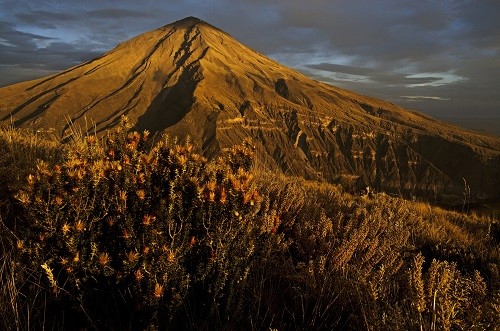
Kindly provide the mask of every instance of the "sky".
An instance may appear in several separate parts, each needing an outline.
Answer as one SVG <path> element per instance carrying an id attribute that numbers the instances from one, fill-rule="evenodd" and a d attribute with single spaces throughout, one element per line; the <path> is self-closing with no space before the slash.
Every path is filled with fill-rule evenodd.
<path id="1" fill-rule="evenodd" d="M 494 0 L 209 0 L 119 0 L 56 1 L 52 0 L 0 0 L 0 86 L 44 76 L 60 71 L 98 56 L 130 38 L 188 16 L 195 16 L 225 31 L 244 44 L 317 80 L 395 103 L 439 118 L 469 117 L 500 118 L 500 0 Z"/>

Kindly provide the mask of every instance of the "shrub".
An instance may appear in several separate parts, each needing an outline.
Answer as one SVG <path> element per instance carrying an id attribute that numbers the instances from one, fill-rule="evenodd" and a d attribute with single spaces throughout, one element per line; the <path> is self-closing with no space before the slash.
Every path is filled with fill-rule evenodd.
<path id="1" fill-rule="evenodd" d="M 409 276 L 409 290 L 410 296 L 408 300 L 409 305 L 411 329 L 430 330 L 470 329 L 476 328 L 487 329 L 493 326 L 486 323 L 483 315 L 486 311 L 484 305 L 487 293 L 487 286 L 480 274 L 476 271 L 470 276 L 462 275 L 454 263 L 433 260 L 427 271 L 423 272 L 424 264 L 424 257 L 419 254 L 414 258 Z"/>
<path id="2" fill-rule="evenodd" d="M 45 275 L 45 286 L 51 289 L 55 298 L 64 298 L 87 309 L 88 321 L 98 326 L 103 319 L 98 310 L 104 310 L 109 323 L 125 323 L 119 312 L 106 312 L 115 306 L 131 306 L 136 314 L 134 318 L 147 324 L 153 318 L 158 325 L 169 322 L 192 291 L 196 291 L 196 296 L 207 300 L 209 314 L 220 314 L 220 298 L 231 300 L 231 287 L 245 280 L 259 237 L 270 232 L 265 223 L 266 215 L 261 209 L 262 198 L 254 186 L 249 167 L 252 151 L 244 146 L 231 149 L 224 158 L 210 164 L 202 157 L 194 152 L 191 144 L 173 145 L 163 142 L 150 150 L 146 149 L 147 133 L 121 133 L 101 141 L 91 135 L 70 150 L 63 162 L 51 166 L 43 161 L 39 161 L 33 174 L 28 174 L 26 188 L 16 195 L 23 208 L 22 220 L 23 232 L 17 244 L 21 258 L 19 264 L 32 270 L 42 270 Z"/>

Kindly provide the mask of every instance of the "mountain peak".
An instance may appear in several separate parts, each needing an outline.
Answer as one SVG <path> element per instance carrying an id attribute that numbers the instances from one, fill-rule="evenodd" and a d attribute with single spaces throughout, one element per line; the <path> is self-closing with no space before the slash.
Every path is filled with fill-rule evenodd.
<path id="1" fill-rule="evenodd" d="M 205 23 L 204 21 L 196 17 L 192 16 L 188 16 L 173 23 L 173 25 L 181 25 L 188 24 L 190 25 L 200 23 Z"/>
<path id="2" fill-rule="evenodd" d="M 172 137 L 188 137 L 204 156 L 211 157 L 249 137 L 255 142 L 260 167 L 280 170 L 289 174 L 341 183 L 353 190 L 370 186 L 380 191 L 437 197 L 437 191 L 462 201 L 465 178 L 472 196 L 500 197 L 500 139 L 461 130 L 385 102 L 317 82 L 258 53 L 243 45 L 223 31 L 196 17 L 187 17 L 173 23 L 135 37 L 100 57 L 49 77 L 0 88 L 0 123 L 11 123 L 15 126 L 56 132 L 65 141 L 74 133 L 73 126 L 81 127 L 84 132 L 103 135 L 120 122 L 121 116 L 127 116 L 134 129 L 165 133 Z"/>
<path id="3" fill-rule="evenodd" d="M 210 31 L 215 31 L 222 32 L 227 35 L 227 33 L 214 26 L 207 22 L 197 17 L 193 16 L 190 16 L 183 18 L 172 23 L 166 25 L 159 29 L 163 30 L 168 29 L 166 30 L 173 29 L 180 30 L 198 28 L 202 27 L 206 28 Z"/>
<path id="4" fill-rule="evenodd" d="M 198 17 L 190 16 L 184 18 L 167 25 L 165 26 L 180 28 L 187 28 L 192 27 L 198 25 L 203 25 L 212 26 Z"/>

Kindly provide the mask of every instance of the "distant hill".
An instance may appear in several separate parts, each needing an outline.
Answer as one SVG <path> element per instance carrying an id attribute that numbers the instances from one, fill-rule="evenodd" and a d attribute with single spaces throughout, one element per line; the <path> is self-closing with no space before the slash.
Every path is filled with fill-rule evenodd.
<path id="1" fill-rule="evenodd" d="M 466 130 L 389 103 L 315 81 L 260 54 L 241 44 L 226 33 L 199 19 L 189 17 L 126 41 L 100 57 L 51 76 L 0 88 L 0 121 L 19 127 L 53 131 L 65 141 L 70 137 L 73 125 L 101 135 L 118 124 L 122 115 L 127 115 L 134 128 L 184 138 L 188 136 L 199 151 L 209 158 L 247 138 L 252 138 L 256 148 L 257 166 L 277 170 L 284 173 L 341 184 L 354 190 L 370 186 L 376 190 L 450 201 L 468 199 L 500 197 L 500 138 Z"/>
<path id="2" fill-rule="evenodd" d="M 500 118 L 442 118 L 443 121 L 445 121 L 456 124 L 464 128 L 476 131 L 483 133 L 492 134 L 500 137 Z"/>

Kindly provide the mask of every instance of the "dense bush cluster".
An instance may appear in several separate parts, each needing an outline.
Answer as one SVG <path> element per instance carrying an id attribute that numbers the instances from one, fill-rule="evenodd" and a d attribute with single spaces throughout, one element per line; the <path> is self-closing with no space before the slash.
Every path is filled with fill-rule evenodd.
<path id="1" fill-rule="evenodd" d="M 500 248 L 489 232 L 491 220 L 453 212 L 380 194 L 369 196 L 354 196 L 333 185 L 259 172 L 252 168 L 253 149 L 249 141 L 227 150 L 218 159 L 207 161 L 189 143 L 179 144 L 164 140 L 151 147 L 147 133 L 129 132 L 123 128 L 105 138 L 87 136 L 58 149 L 43 143 L 26 144 L 26 135 L 5 129 L 0 136 L 0 147 L 5 151 L 0 162 L 0 189 L 6 193 L 1 202 L 1 247 L 0 284 L 5 290 L 0 297 L 0 321 L 4 328 L 29 329 L 240 329 L 244 330 L 287 329 L 448 330 L 463 329 L 494 330 L 500 323 Z M 14 176 L 8 174 L 9 167 L 15 172 Z M 23 145 L 24 156 L 18 153 Z"/>
<path id="2" fill-rule="evenodd" d="M 247 146 L 236 147 L 227 152 L 227 156 L 210 164 L 202 157 L 194 152 L 191 144 L 171 145 L 163 141 L 151 150 L 145 150 L 148 135 L 135 132 L 108 137 L 102 144 L 95 136 L 89 136 L 68 154 L 61 164 L 50 165 L 43 161 L 38 162 L 35 173 L 27 175 L 27 186 L 15 196 L 23 207 L 22 224 L 22 236 L 15 242 L 20 254 L 19 262 L 33 270 L 42 267 L 48 284 L 55 296 L 67 295 L 84 303 L 100 295 L 119 301 L 118 294 L 124 296 L 126 305 L 132 305 L 137 312 L 149 312 L 152 319 L 160 308 L 164 316 L 156 317 L 157 323 L 166 323 L 170 320 L 158 321 L 165 316 L 173 317 L 178 307 L 191 289 L 202 286 L 197 295 L 211 297 L 213 301 L 231 294 L 228 289 L 245 280 L 249 265 L 260 239 L 271 231 L 265 222 L 268 216 L 261 206 L 262 199 L 252 182 L 252 175 L 249 171 L 251 148 Z M 97 305 L 105 310 L 111 303 L 106 300 Z"/>

